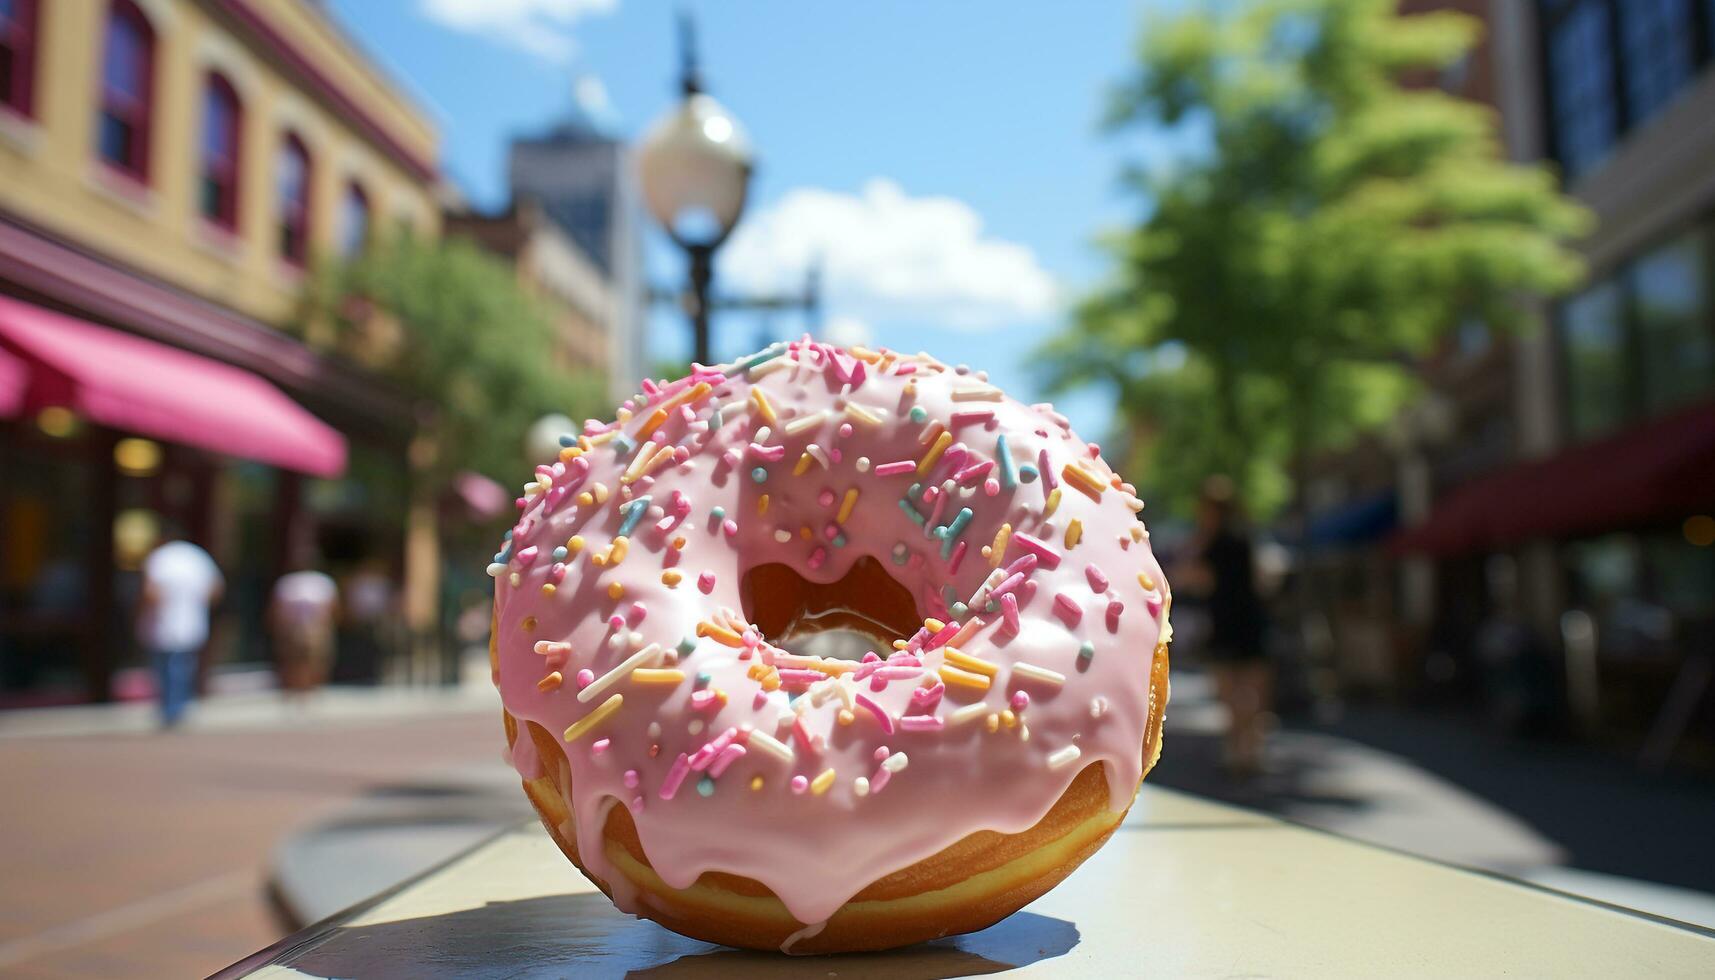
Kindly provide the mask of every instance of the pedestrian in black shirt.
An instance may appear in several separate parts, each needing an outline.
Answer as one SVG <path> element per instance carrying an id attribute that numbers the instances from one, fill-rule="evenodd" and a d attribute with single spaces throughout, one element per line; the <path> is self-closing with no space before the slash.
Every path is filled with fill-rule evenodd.
<path id="1" fill-rule="evenodd" d="M 1235 775 L 1251 775 L 1261 770 L 1266 729 L 1272 698 L 1272 667 L 1265 652 L 1266 612 L 1255 582 L 1252 539 L 1242 525 L 1231 480 L 1217 476 L 1206 481 L 1198 504 L 1197 564 L 1192 585 L 1205 596 L 1211 625 L 1207 654 L 1219 697 L 1229 713 L 1224 762 Z"/>

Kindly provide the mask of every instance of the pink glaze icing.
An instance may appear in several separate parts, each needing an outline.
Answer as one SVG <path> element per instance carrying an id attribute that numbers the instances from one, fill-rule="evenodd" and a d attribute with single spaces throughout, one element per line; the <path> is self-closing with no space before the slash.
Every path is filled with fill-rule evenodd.
<path id="1" fill-rule="evenodd" d="M 646 384 L 610 424 L 593 423 L 525 489 L 520 520 L 495 563 L 499 691 L 511 714 L 562 734 L 580 857 L 625 910 L 638 913 L 642 899 L 608 864 L 599 838 L 608 806 L 629 806 L 648 860 L 668 885 L 685 888 L 710 869 L 746 876 L 767 885 L 806 928 L 816 928 L 864 886 L 981 830 L 1021 832 L 1042 818 L 1084 766 L 1105 763 L 1112 810 L 1128 807 L 1140 780 L 1152 656 L 1167 634 L 1167 585 L 1149 547 L 1135 495 L 1048 405 L 1027 406 L 1005 397 L 979 372 L 949 368 L 926 356 L 833 347 L 802 340 L 670 383 Z M 861 663 L 800 658 L 745 626 L 739 589 L 747 569 L 784 561 L 811 582 L 836 582 L 863 556 L 876 558 L 913 594 L 930 623 L 901 650 L 881 650 Z M 563 762 L 514 752 L 521 775 Z M 967 685 L 990 672 L 986 691 Z"/>

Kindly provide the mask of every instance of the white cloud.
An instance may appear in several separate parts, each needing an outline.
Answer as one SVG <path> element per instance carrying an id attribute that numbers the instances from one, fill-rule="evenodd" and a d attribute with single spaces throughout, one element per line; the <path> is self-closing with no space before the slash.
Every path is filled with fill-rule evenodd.
<path id="1" fill-rule="evenodd" d="M 614 110 L 605 83 L 596 75 L 586 73 L 578 76 L 573 85 L 573 98 L 580 110 L 593 120 L 606 121 L 614 117 Z"/>
<path id="2" fill-rule="evenodd" d="M 795 289 L 808 265 L 821 260 L 829 307 L 856 311 L 872 321 L 900 317 L 934 320 L 951 328 L 984 329 L 1050 313 L 1058 307 L 1056 284 L 1028 246 L 985 234 L 981 217 L 970 205 L 951 197 L 910 197 L 890 179 L 870 179 L 856 194 L 813 188 L 792 189 L 771 206 L 745 219 L 722 252 L 722 275 L 746 291 Z"/>
<path id="3" fill-rule="evenodd" d="M 617 0 L 419 0 L 422 13 L 436 23 L 454 30 L 480 35 L 546 59 L 561 62 L 569 60 L 576 51 L 576 42 L 570 30 L 574 23 L 586 16 L 611 12 L 617 5 Z"/>
<path id="4" fill-rule="evenodd" d="M 870 346 L 874 344 L 874 334 L 869 324 L 861 319 L 847 315 L 837 315 L 828 320 L 823 326 L 820 335 L 822 339 L 844 347 L 863 346 Z"/>

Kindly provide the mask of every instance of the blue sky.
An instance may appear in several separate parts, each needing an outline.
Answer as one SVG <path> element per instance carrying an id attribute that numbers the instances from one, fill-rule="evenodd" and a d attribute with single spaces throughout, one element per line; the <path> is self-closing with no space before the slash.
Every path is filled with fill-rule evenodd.
<path id="1" fill-rule="evenodd" d="M 804 254 L 825 256 L 828 330 L 987 369 L 995 381 L 1025 401 L 1039 398 L 1026 366 L 1032 346 L 1063 322 L 1066 304 L 1103 275 L 1103 261 L 1090 242 L 1097 231 L 1135 216 L 1137 206 L 1117 193 L 1114 176 L 1124 153 L 1139 150 L 1096 132 L 1104 90 L 1126 70 L 1146 3 L 978 4 L 973 2 L 695 3 L 705 83 L 747 128 L 760 159 L 749 212 L 724 254 L 719 279 L 734 290 L 800 281 Z M 506 140 L 540 128 L 568 112 L 577 97 L 623 135 L 635 135 L 676 100 L 673 5 L 643 0 L 332 0 L 333 13 L 431 110 L 442 131 L 444 168 L 477 204 L 504 205 Z M 1092 394 L 1059 401 L 1086 438 L 1100 438 L 1106 428 L 1105 398 Z M 759 323 L 736 313 L 716 322 L 718 354 L 751 348 Z M 659 357 L 683 354 L 687 329 L 670 310 L 652 317 L 651 338 Z M 658 238 L 647 249 L 653 280 L 671 285 L 683 276 L 677 255 Z M 782 315 L 775 331 L 796 333 L 798 321 Z"/>

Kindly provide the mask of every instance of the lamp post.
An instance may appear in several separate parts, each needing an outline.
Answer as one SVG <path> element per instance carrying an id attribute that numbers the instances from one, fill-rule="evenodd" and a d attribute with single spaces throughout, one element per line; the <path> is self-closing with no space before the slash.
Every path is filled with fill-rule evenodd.
<path id="1" fill-rule="evenodd" d="M 682 101 L 653 124 L 642 140 L 639 153 L 640 182 L 645 203 L 654 218 L 687 254 L 690 286 L 682 301 L 692 325 L 696 363 L 711 363 L 710 312 L 714 254 L 739 221 L 745 205 L 752 168 L 752 156 L 748 136 L 726 108 L 703 90 L 696 66 L 692 23 L 686 14 L 680 19 Z"/>

